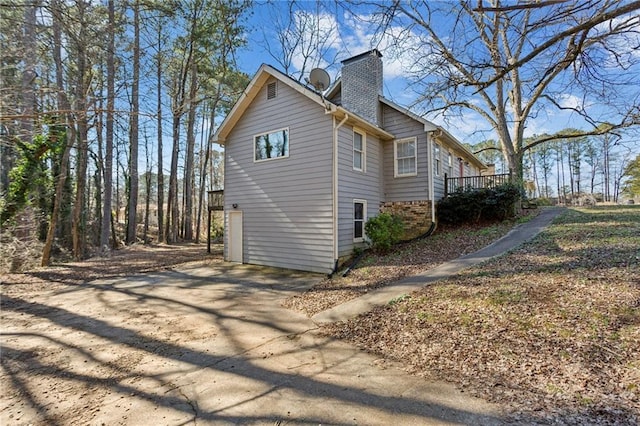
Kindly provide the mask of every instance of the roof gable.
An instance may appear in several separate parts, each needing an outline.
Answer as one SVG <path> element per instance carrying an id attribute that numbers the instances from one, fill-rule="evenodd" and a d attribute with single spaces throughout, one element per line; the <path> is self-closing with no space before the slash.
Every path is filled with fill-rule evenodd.
<path id="1" fill-rule="evenodd" d="M 380 102 L 388 106 L 417 121 L 423 124 L 425 132 L 436 131 L 439 127 L 433 123 L 421 117 L 405 108 L 398 105 L 386 98 L 380 96 Z"/>
<path id="2" fill-rule="evenodd" d="M 347 121 L 354 125 L 358 126 L 371 133 L 388 140 L 393 139 L 393 135 L 364 119 L 356 114 L 330 102 L 320 94 L 305 86 L 269 65 L 263 64 L 256 73 L 240 97 L 214 134 L 213 141 L 222 145 L 225 144 L 226 138 L 233 129 L 269 79 L 272 77 L 285 84 L 294 90 L 305 96 L 324 108 L 325 112 L 333 115 L 340 119 L 347 118 Z"/>
<path id="3" fill-rule="evenodd" d="M 267 64 L 263 64 L 256 73 L 235 104 L 216 131 L 213 138 L 214 142 L 224 144 L 227 136 L 241 118 L 246 110 L 260 92 L 263 87 L 270 77 L 273 77 L 325 108 L 330 108 L 331 104 L 314 91 L 306 87 Z"/>
<path id="4" fill-rule="evenodd" d="M 435 124 L 402 107 L 383 97 L 380 97 L 380 102 L 400 112 L 423 124 L 425 132 L 433 132 L 435 138 L 440 140 L 458 150 L 464 153 L 481 169 L 486 168 L 486 165 L 481 161 L 465 146 L 446 130 L 442 127 Z"/>

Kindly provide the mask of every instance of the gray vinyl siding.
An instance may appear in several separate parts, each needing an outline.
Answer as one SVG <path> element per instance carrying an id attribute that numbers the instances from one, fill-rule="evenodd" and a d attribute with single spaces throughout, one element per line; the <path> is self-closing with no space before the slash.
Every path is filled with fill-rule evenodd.
<path id="1" fill-rule="evenodd" d="M 447 165 L 447 147 L 440 142 L 434 141 L 433 145 L 433 156 L 434 168 L 435 170 L 436 148 L 437 144 L 440 148 L 440 170 L 438 174 L 434 173 L 434 190 L 435 200 L 437 201 L 444 197 L 444 175 L 446 171 Z"/>
<path id="2" fill-rule="evenodd" d="M 382 152 L 379 139 L 371 134 L 366 134 L 366 160 L 364 172 L 353 170 L 353 126 L 345 125 L 338 130 L 338 195 L 339 199 L 338 206 L 338 251 L 340 257 L 352 254 L 354 246 L 353 236 L 354 228 L 353 205 L 354 200 L 367 200 L 367 219 L 378 215 L 381 199 L 382 170 L 381 166 Z M 363 246 L 363 243 L 356 243 L 355 246 Z"/>
<path id="3" fill-rule="evenodd" d="M 383 125 L 386 131 L 394 135 L 397 140 L 412 137 L 417 137 L 417 176 L 394 177 L 394 141 L 384 142 L 384 200 L 390 202 L 424 200 L 429 199 L 428 147 L 427 136 L 423 124 L 400 112 L 383 104 Z"/>
<path id="4" fill-rule="evenodd" d="M 276 99 L 266 100 L 266 84 L 253 101 L 227 138 L 225 145 L 225 212 L 232 211 L 234 203 L 243 213 L 243 262 L 247 263 L 326 273 L 333 269 L 332 185 L 332 119 L 321 106 L 282 83 L 278 82 Z M 283 128 L 289 128 L 289 157 L 254 162 L 254 135 Z"/>

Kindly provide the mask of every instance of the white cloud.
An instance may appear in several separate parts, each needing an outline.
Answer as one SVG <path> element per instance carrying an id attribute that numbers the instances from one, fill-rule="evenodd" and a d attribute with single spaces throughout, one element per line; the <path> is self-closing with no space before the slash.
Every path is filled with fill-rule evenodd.
<path id="1" fill-rule="evenodd" d="M 397 25 L 388 27 L 383 35 L 377 34 L 378 27 L 372 23 L 372 17 L 367 15 L 352 16 L 346 15 L 340 29 L 345 47 L 346 57 L 364 52 L 375 47 L 383 53 L 384 74 L 386 79 L 393 79 L 399 77 L 405 77 L 419 62 L 415 54 L 416 52 L 425 53 L 420 51 L 419 47 L 424 45 L 424 40 L 417 34 L 411 30 Z M 424 54 L 418 57 L 424 58 Z"/>
<path id="2" fill-rule="evenodd" d="M 338 49 L 340 45 L 340 35 L 338 29 L 338 24 L 335 16 L 327 13 L 316 14 L 304 11 L 297 11 L 294 15 L 294 29 L 291 35 L 292 40 L 299 39 L 292 55 L 292 64 L 295 69 L 299 71 L 304 69 L 308 71 L 312 67 L 327 67 L 329 64 L 326 58 L 321 56 L 328 51 Z"/>
<path id="3" fill-rule="evenodd" d="M 630 66 L 640 60 L 640 16 L 636 13 L 632 13 L 625 16 L 618 17 L 599 24 L 594 29 L 599 36 L 607 35 L 607 43 L 609 49 L 607 53 L 608 60 L 603 65 L 609 67 L 616 68 L 620 66 L 626 67 Z"/>
<path id="4" fill-rule="evenodd" d="M 558 103 L 563 108 L 570 108 L 580 110 L 583 108 L 582 99 L 574 95 L 570 94 L 561 94 Z"/>

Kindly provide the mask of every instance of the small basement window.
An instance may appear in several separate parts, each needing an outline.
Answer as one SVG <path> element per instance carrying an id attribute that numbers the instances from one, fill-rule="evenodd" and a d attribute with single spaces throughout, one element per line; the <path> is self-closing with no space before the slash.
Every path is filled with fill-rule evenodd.
<path id="1" fill-rule="evenodd" d="M 366 220 L 366 200 L 354 200 L 353 204 L 354 208 L 354 242 L 364 242 L 364 227 Z"/>
<path id="2" fill-rule="evenodd" d="M 267 85 L 267 99 L 272 99 L 276 98 L 277 94 L 277 82 L 272 82 Z"/>

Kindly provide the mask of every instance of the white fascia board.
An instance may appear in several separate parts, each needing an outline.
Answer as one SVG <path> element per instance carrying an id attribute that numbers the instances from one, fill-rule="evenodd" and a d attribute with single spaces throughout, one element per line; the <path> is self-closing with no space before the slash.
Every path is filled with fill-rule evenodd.
<path id="1" fill-rule="evenodd" d="M 289 77 L 267 64 L 262 64 L 250 82 L 216 131 L 213 137 L 213 141 L 222 145 L 224 144 L 227 136 L 240 119 L 253 100 L 258 94 L 268 79 L 273 77 L 317 103 L 326 109 L 330 109 L 332 104 L 324 99 L 321 95 Z"/>
<path id="2" fill-rule="evenodd" d="M 488 167 L 479 159 L 465 146 L 460 142 L 452 135 L 442 127 L 438 126 L 437 130 L 438 130 L 435 134 L 436 138 L 445 140 L 448 144 L 452 145 L 457 149 L 463 152 L 468 155 L 471 160 L 475 162 L 477 166 L 481 169 L 485 169 Z"/>

